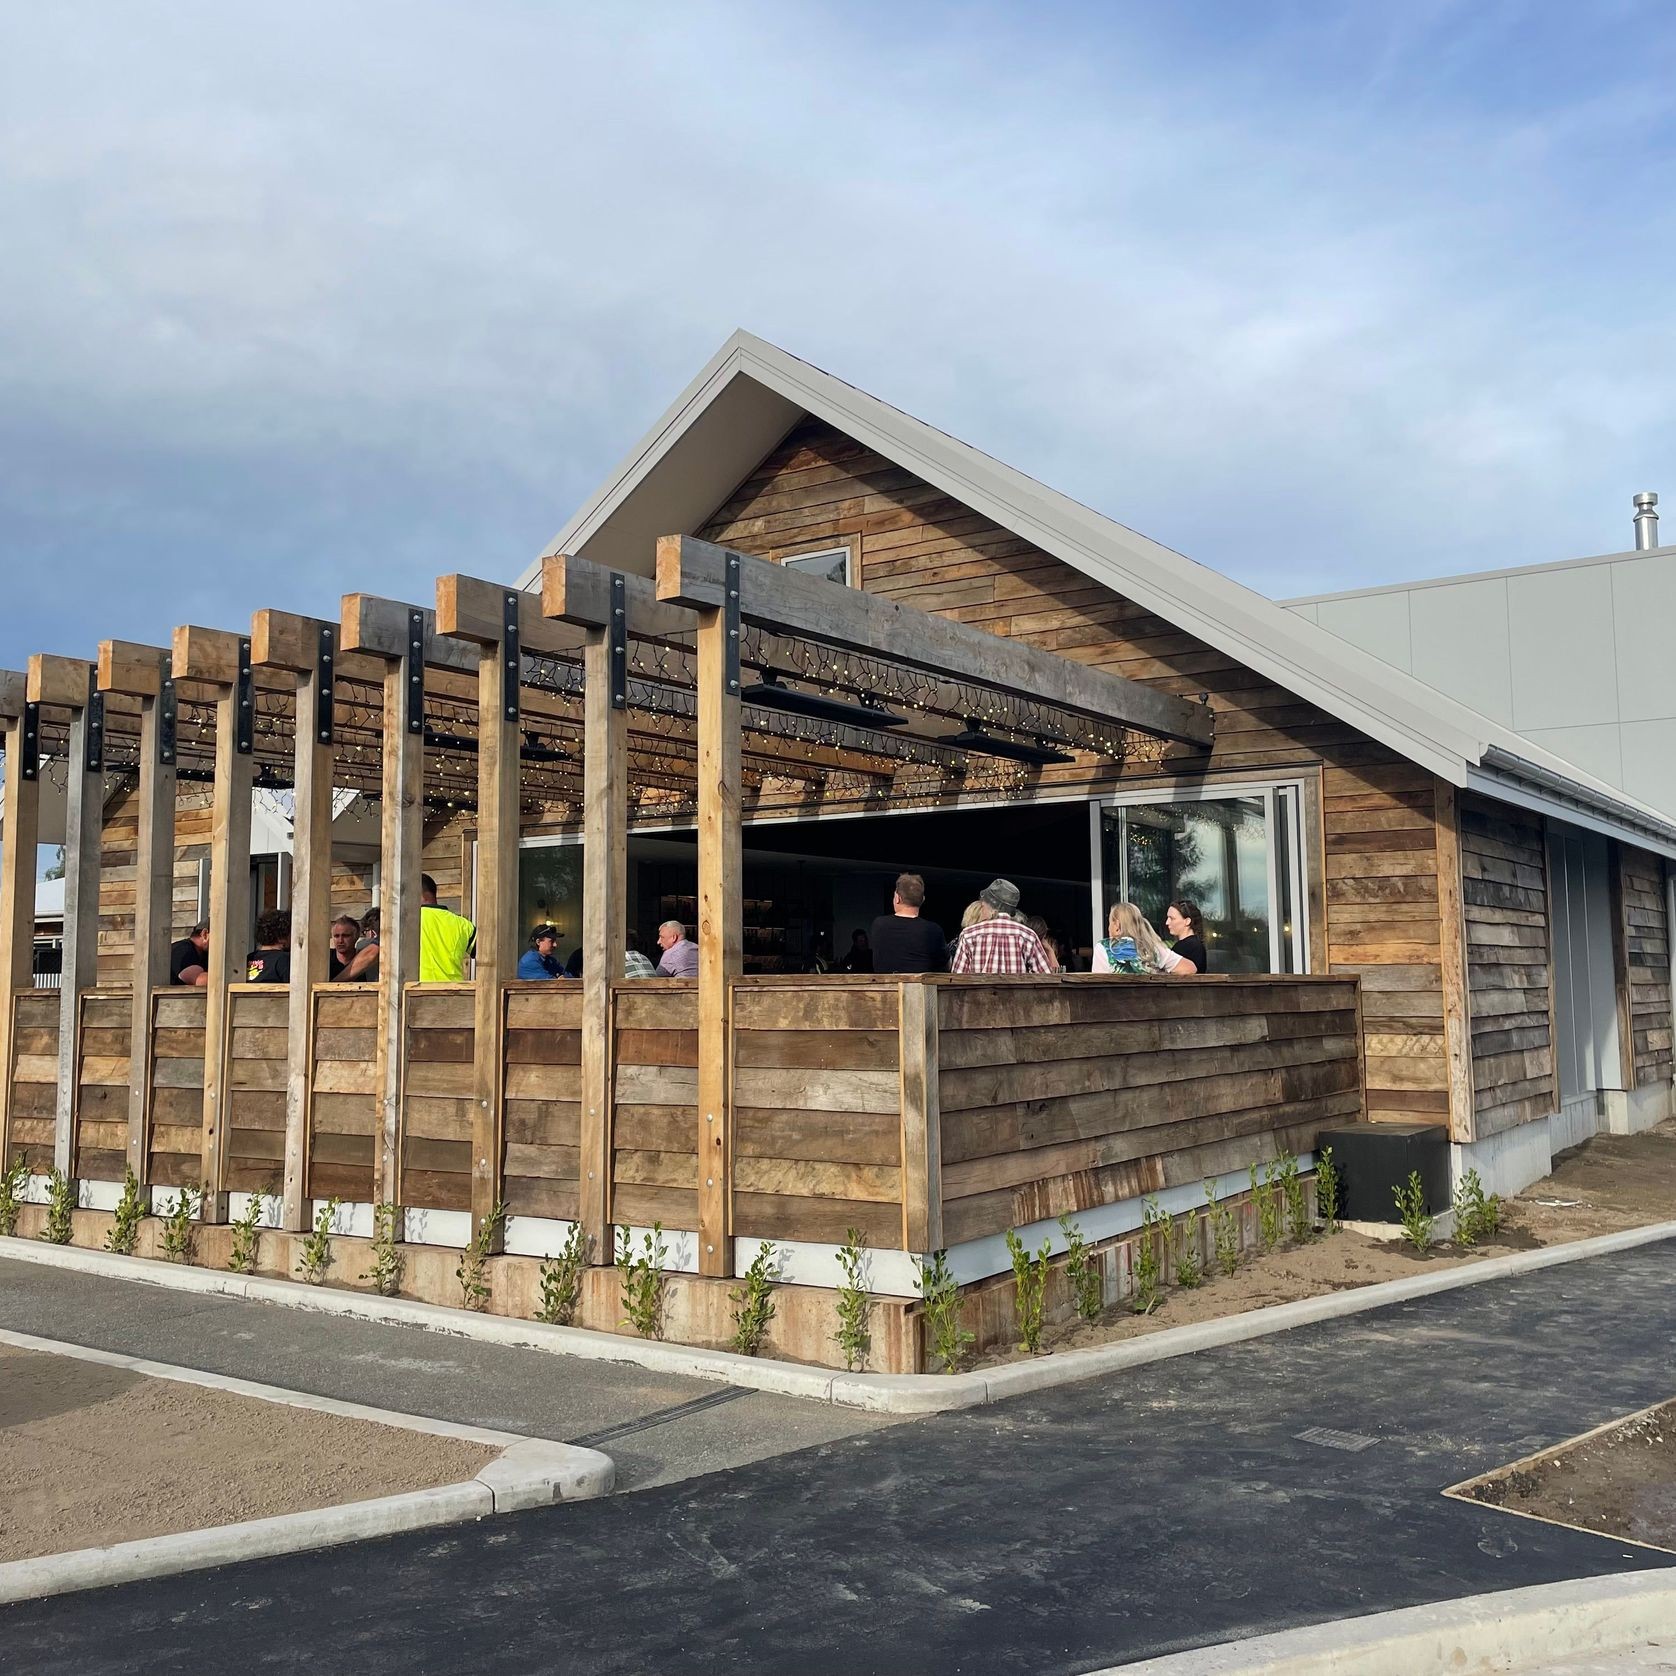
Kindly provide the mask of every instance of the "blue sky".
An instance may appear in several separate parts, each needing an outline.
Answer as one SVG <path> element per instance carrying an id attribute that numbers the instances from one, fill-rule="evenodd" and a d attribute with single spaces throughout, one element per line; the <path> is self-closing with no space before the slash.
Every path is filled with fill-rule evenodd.
<path id="1" fill-rule="evenodd" d="M 0 0 L 0 666 L 40 649 L 87 656 L 103 634 L 157 640 L 185 620 L 235 626 L 262 604 L 324 612 L 350 586 L 418 597 L 443 570 L 515 575 L 736 324 L 746 326 L 1213 566 L 1281 595 L 1626 547 L 1633 490 L 1676 490 L 1671 289 L 1675 11 L 1622 0 L 1561 3 L 950 5 L 384 3 L 32 5 Z"/>

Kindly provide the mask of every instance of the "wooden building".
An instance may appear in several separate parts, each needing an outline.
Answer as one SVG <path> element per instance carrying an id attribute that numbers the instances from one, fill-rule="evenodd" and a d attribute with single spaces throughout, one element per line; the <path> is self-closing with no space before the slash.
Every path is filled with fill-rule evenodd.
<path id="1" fill-rule="evenodd" d="M 45 656 L 0 683 L 6 754 L 0 956 L 12 993 L 0 1019 L 6 1154 L 78 1179 L 89 1210 L 109 1209 L 125 1164 L 156 1191 L 202 1186 L 212 1228 L 252 1191 L 275 1189 L 285 1232 L 335 1197 L 353 1234 L 388 1202 L 414 1250 L 455 1247 L 506 1206 L 506 1308 L 528 1304 L 527 1259 L 579 1221 L 605 1264 L 617 1234 L 662 1225 L 669 1267 L 693 1274 L 675 1333 L 710 1334 L 725 1278 L 773 1239 L 793 1284 L 830 1289 L 847 1230 L 868 1245 L 891 1367 L 915 1366 L 910 1320 L 916 1261 L 941 1248 L 964 1283 L 1002 1273 L 1009 1227 L 1039 1241 L 1067 1211 L 1097 1243 L 1134 1230 L 1146 1195 L 1179 1212 L 1283 1150 L 1308 1162 L 1318 1130 L 1362 1117 L 1446 1125 L 1457 1161 L 1503 1191 L 1544 1175 L 1553 1151 L 1597 1129 L 1642 1127 L 1671 1111 L 1671 825 L 1415 680 L 1360 659 L 1315 626 L 757 339 L 735 336 L 518 585 L 446 576 L 429 604 L 346 595 L 336 623 L 261 610 L 246 630 L 180 629 L 168 650 L 106 641 L 96 662 Z M 809 972 L 808 924 L 774 923 L 770 868 L 827 878 L 849 915 L 904 862 L 953 891 L 995 873 L 1035 880 L 1085 947 L 1112 900 L 1196 896 L 1210 922 L 1210 975 L 1183 980 L 895 978 Z M 242 947 L 214 944 L 204 990 L 167 987 L 182 845 L 208 841 L 212 924 L 247 922 L 249 789 L 259 776 L 292 791 L 294 972 L 288 991 L 239 984 Z M 24 977 L 38 777 L 49 758 L 69 766 L 64 989 L 35 993 Z M 329 914 L 371 893 L 370 871 L 333 856 L 333 804 L 353 792 L 377 815 L 381 982 L 353 991 L 323 982 Z M 416 983 L 420 871 L 478 922 L 476 965 L 461 984 Z M 560 887 L 575 905 L 583 981 L 521 985 L 511 976 L 530 921 L 553 918 Z M 622 979 L 625 935 L 666 916 L 697 927 L 697 980 Z M 814 1304 L 786 1309 L 792 1354 L 831 1354 Z"/>

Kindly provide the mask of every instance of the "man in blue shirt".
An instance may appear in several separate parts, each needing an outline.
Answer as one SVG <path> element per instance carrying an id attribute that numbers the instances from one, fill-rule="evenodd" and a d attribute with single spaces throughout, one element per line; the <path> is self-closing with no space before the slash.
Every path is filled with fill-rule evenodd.
<path id="1" fill-rule="evenodd" d="M 519 979 L 532 980 L 556 979 L 564 975 L 563 968 L 554 951 L 558 938 L 558 929 L 550 923 L 542 923 L 533 928 L 530 935 L 530 946 L 521 956 L 516 974 Z"/>

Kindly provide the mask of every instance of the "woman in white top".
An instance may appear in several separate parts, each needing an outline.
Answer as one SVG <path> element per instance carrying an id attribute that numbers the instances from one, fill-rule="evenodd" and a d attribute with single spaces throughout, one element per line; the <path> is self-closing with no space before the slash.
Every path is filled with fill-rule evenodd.
<path id="1" fill-rule="evenodd" d="M 1189 975 L 1194 965 L 1178 956 L 1161 941 L 1137 906 L 1130 902 L 1118 902 L 1112 906 L 1108 919 L 1108 938 L 1097 943 L 1093 952 L 1092 971 L 1097 972 L 1157 973 Z"/>

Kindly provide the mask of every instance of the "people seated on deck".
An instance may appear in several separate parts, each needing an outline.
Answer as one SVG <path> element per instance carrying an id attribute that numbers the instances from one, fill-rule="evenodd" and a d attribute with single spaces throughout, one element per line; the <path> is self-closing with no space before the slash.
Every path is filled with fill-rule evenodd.
<path id="1" fill-rule="evenodd" d="M 256 924 L 257 947 L 246 957 L 246 981 L 250 983 L 288 984 L 291 976 L 290 960 L 291 918 L 289 911 L 273 910 L 260 915 Z"/>
<path id="2" fill-rule="evenodd" d="M 541 923 L 532 928 L 529 938 L 529 946 L 520 957 L 516 975 L 520 980 L 552 980 L 566 975 L 555 953 L 559 932 L 551 923 Z"/>
<path id="3" fill-rule="evenodd" d="M 1109 973 L 1191 975 L 1194 969 L 1191 963 L 1175 953 L 1162 942 L 1137 906 L 1130 902 L 1114 903 L 1108 917 L 1108 938 L 1095 943 L 1092 971 Z"/>
<path id="4" fill-rule="evenodd" d="M 1046 920 L 1042 916 L 1023 916 L 1023 922 L 1036 932 L 1041 941 L 1050 961 L 1050 970 L 1057 972 L 1063 969 L 1059 951 Z"/>
<path id="5" fill-rule="evenodd" d="M 631 929 L 626 934 L 626 944 L 624 966 L 624 978 L 653 977 L 657 975 L 656 968 L 642 951 L 638 932 Z"/>
<path id="6" fill-rule="evenodd" d="M 850 949 L 840 964 L 840 970 L 847 973 L 869 973 L 875 970 L 874 955 L 866 932 L 858 927 L 852 933 L 852 943 Z"/>
<path id="7" fill-rule="evenodd" d="M 328 981 L 338 981 L 351 961 L 359 943 L 361 931 L 360 922 L 352 916 L 345 915 L 333 920 L 329 933 L 328 968 Z"/>
<path id="8" fill-rule="evenodd" d="M 1178 968 L 1174 975 L 1206 972 L 1208 958 L 1203 936 L 1203 918 L 1197 906 L 1185 899 L 1170 902 L 1165 915 L 1165 929 L 1172 940 L 1173 952 L 1187 964 L 1185 970 Z"/>
<path id="9" fill-rule="evenodd" d="M 456 983 L 465 981 L 465 963 L 474 951 L 475 927 L 469 919 L 439 905 L 435 880 L 428 874 L 421 877 L 421 889 L 419 982 L 424 983 Z"/>
<path id="10" fill-rule="evenodd" d="M 170 948 L 169 981 L 172 985 L 203 987 L 208 981 L 207 954 L 209 944 L 209 922 L 198 922 L 185 937 L 172 943 Z"/>
<path id="11" fill-rule="evenodd" d="M 376 982 L 378 973 L 381 910 L 374 907 L 359 920 L 360 937 L 350 958 L 340 971 L 334 974 L 334 982 Z"/>
<path id="12" fill-rule="evenodd" d="M 896 879 L 892 899 L 892 913 L 874 918 L 870 935 L 874 971 L 880 973 L 924 973 L 944 971 L 947 961 L 947 945 L 941 926 L 921 914 L 927 890 L 922 875 L 904 872 Z"/>
<path id="13" fill-rule="evenodd" d="M 687 938 L 684 923 L 670 919 L 658 927 L 657 940 L 663 954 L 657 965 L 657 976 L 689 978 L 698 976 L 698 946 Z"/>
<path id="14" fill-rule="evenodd" d="M 1006 975 L 1051 972 L 1049 957 L 1037 933 L 1016 916 L 1020 895 L 1016 884 L 998 878 L 980 892 L 980 899 L 989 912 L 962 932 L 955 946 L 949 969 L 954 974 Z"/>

